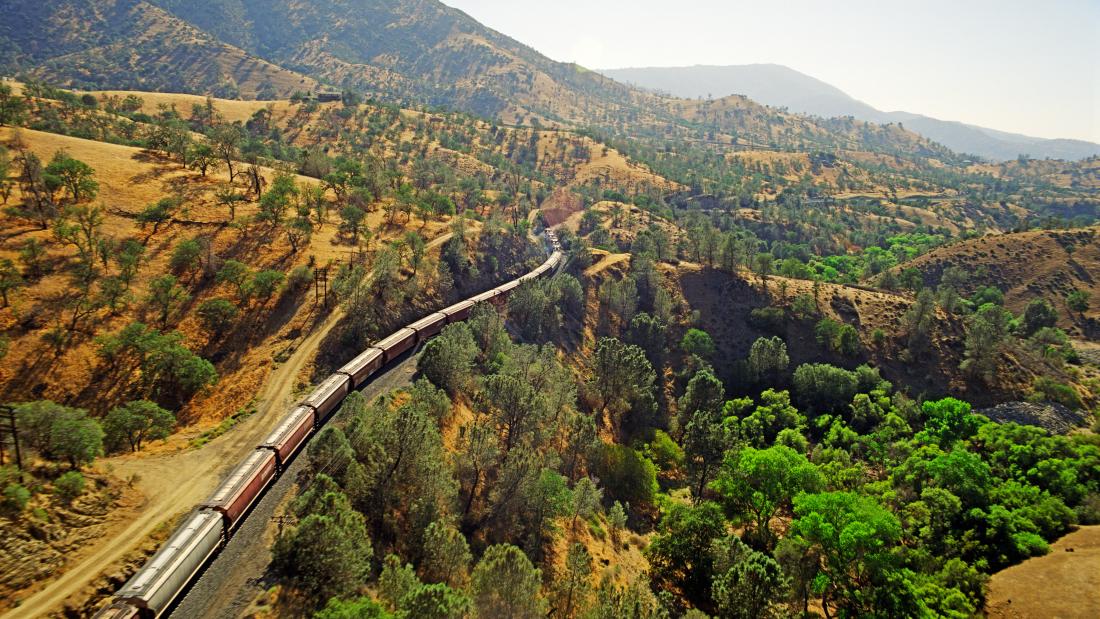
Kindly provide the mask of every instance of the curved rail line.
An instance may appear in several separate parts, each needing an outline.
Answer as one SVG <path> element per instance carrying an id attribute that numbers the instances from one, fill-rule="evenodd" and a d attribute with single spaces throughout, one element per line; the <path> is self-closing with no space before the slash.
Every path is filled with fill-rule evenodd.
<path id="1" fill-rule="evenodd" d="M 94 615 L 96 619 L 158 618 L 170 608 L 244 520 L 250 509 L 262 496 L 314 433 L 330 418 L 350 392 L 363 386 L 369 378 L 407 351 L 439 333 L 446 325 L 465 320 L 478 302 L 502 302 L 523 282 L 546 276 L 562 262 L 564 255 L 555 233 L 547 228 L 546 235 L 553 249 L 548 259 L 533 271 L 490 290 L 428 315 L 398 330 L 369 347 L 324 380 L 319 386 L 283 417 L 264 441 L 232 471 L 207 500 L 192 512 L 150 559 L 115 593 L 113 602 Z"/>

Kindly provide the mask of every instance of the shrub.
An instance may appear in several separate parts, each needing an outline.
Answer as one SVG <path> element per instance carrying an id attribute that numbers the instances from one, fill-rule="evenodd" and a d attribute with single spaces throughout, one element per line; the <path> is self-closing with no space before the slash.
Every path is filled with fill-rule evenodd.
<path id="1" fill-rule="evenodd" d="M 786 316 L 783 309 L 775 307 L 754 308 L 750 313 L 749 318 L 749 324 L 753 327 L 759 330 L 775 334 L 782 334 L 784 330 L 786 321 Z"/>
<path id="2" fill-rule="evenodd" d="M 1072 387 L 1045 376 L 1041 376 L 1036 378 L 1033 384 L 1034 391 L 1032 397 L 1033 399 L 1052 402 L 1074 409 L 1080 409 L 1083 405 L 1079 395 Z"/>
<path id="3" fill-rule="evenodd" d="M 6 486 L 3 493 L 3 499 L 0 503 L 5 511 L 14 515 L 17 515 L 23 512 L 29 502 L 31 495 L 28 489 L 21 485 L 12 483 Z"/>
<path id="4" fill-rule="evenodd" d="M 648 445 L 648 454 L 656 465 L 664 472 L 671 471 L 683 466 L 685 459 L 685 455 L 683 449 L 665 432 L 661 430 L 656 430 L 654 438 Z"/>
<path id="5" fill-rule="evenodd" d="M 53 493 L 62 501 L 67 504 L 70 503 L 82 494 L 85 488 L 85 479 L 83 475 L 76 471 L 69 471 L 57 478 L 54 483 Z"/>
<path id="6" fill-rule="evenodd" d="M 592 460 L 596 475 L 603 483 L 610 498 L 635 505 L 652 503 L 657 493 L 656 467 L 654 463 L 636 451 L 626 446 L 614 444 L 600 444 L 594 448 Z"/>

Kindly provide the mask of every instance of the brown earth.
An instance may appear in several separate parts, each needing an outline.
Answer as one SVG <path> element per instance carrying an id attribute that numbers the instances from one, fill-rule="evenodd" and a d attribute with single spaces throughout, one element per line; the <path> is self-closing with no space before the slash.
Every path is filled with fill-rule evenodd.
<path id="1" fill-rule="evenodd" d="M 1058 619 L 1080 619 L 1100 617 L 1100 525 L 1082 527 L 1051 544 L 1050 552 L 1044 556 L 1032 558 L 994 574 L 990 582 L 985 612 L 992 619 L 1041 618 Z"/>
<path id="2" fill-rule="evenodd" d="M 965 293 L 970 294 L 980 286 L 993 285 L 1005 292 L 1005 306 L 1018 315 L 1022 314 L 1029 302 L 1036 298 L 1045 298 L 1052 302 L 1059 315 L 1058 326 L 1074 336 L 1100 342 L 1100 226 L 1073 230 L 1039 230 L 999 235 L 993 234 L 940 247 L 897 268 L 917 268 L 923 273 L 925 285 L 936 286 L 946 268 L 953 266 L 960 267 L 972 275 Z M 1089 293 L 1091 308 L 1083 314 L 1070 310 L 1066 305 L 1066 296 L 1075 289 Z"/>

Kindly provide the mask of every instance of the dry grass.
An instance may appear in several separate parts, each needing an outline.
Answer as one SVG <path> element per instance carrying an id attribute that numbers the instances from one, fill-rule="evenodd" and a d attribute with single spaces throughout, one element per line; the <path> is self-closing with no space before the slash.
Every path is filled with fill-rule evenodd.
<path id="1" fill-rule="evenodd" d="M 1087 526 L 1065 536 L 1052 544 L 1049 554 L 1027 560 L 993 575 L 990 584 L 985 611 L 990 619 L 1008 619 L 1040 617 L 1066 619 L 1077 618 L 1086 619 L 1100 616 L 1100 526 Z"/>

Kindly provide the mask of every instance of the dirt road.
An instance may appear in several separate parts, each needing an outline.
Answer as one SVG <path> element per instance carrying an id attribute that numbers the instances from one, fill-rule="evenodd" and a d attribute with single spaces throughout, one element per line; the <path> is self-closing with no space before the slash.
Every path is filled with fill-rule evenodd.
<path id="1" fill-rule="evenodd" d="M 230 468 L 242 460 L 270 431 L 279 416 L 293 404 L 293 389 L 303 368 L 311 362 L 319 344 L 342 316 L 341 310 L 333 310 L 319 327 L 314 329 L 301 340 L 288 360 L 273 371 L 258 397 L 257 411 L 229 432 L 211 441 L 201 449 L 138 458 L 128 457 L 106 459 L 103 463 L 110 465 L 115 475 L 125 478 L 138 475 L 136 486 L 147 497 L 139 516 L 112 538 L 104 539 L 98 548 L 8 613 L 5 618 L 45 616 L 61 609 L 66 600 L 75 596 L 90 582 L 136 547 L 160 525 L 191 509 L 209 494 Z"/>
<path id="2" fill-rule="evenodd" d="M 139 545 L 161 525 L 190 510 L 210 493 L 226 474 L 267 436 L 280 416 L 295 403 L 294 389 L 304 368 L 312 361 L 320 344 L 344 315 L 338 307 L 330 312 L 320 326 L 305 334 L 294 346 L 294 351 L 286 361 L 273 371 L 258 394 L 256 412 L 225 434 L 212 440 L 200 449 L 141 457 L 127 456 L 100 460 L 100 465 L 111 469 L 116 476 L 126 479 L 135 476 L 135 486 L 147 498 L 137 517 L 112 537 L 102 539 L 101 543 L 60 575 L 22 601 L 19 606 L 4 615 L 4 619 L 47 616 L 62 610 L 66 601 L 78 598 L 81 591 L 108 569 Z M 434 239 L 427 245 L 429 249 L 442 245 L 453 235 L 448 233 Z"/>

